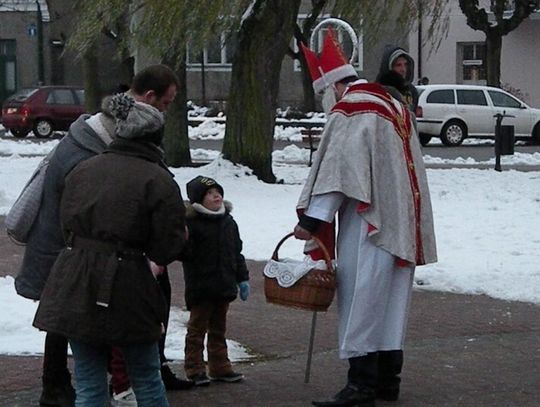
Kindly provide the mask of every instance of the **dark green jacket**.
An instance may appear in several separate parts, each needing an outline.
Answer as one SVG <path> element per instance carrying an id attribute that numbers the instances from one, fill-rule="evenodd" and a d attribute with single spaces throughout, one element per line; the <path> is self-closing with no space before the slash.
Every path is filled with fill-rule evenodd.
<path id="1" fill-rule="evenodd" d="M 68 175 L 62 197 L 60 214 L 63 231 L 68 247 L 62 250 L 47 281 L 34 322 L 37 328 L 94 344 L 130 344 L 155 342 L 161 337 L 161 323 L 166 322 L 166 304 L 162 293 L 149 267 L 148 258 L 160 265 L 166 265 L 179 258 L 185 243 L 185 209 L 179 188 L 169 172 L 161 165 L 161 155 L 158 149 L 150 144 L 119 140 L 112 143 L 107 152 L 82 162 Z"/>

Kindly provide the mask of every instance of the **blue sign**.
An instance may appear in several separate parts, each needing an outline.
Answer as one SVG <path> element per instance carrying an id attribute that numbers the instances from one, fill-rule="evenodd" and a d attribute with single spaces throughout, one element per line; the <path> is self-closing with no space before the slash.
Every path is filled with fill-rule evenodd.
<path id="1" fill-rule="evenodd" d="M 32 37 L 36 36 L 37 34 L 37 27 L 35 23 L 31 23 L 28 27 L 28 29 L 27 31 L 29 36 Z"/>

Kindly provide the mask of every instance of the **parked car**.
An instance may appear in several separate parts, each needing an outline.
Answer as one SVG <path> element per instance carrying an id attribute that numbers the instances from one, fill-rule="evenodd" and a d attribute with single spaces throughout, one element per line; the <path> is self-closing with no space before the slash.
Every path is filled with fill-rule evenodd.
<path id="1" fill-rule="evenodd" d="M 495 114 L 500 113 L 515 116 L 514 118 L 504 118 L 502 125 L 513 125 L 516 139 L 532 139 L 536 143 L 540 143 L 540 109 L 532 108 L 514 96 L 503 90 L 495 87 L 471 85 L 426 85 L 417 87 L 420 94 L 419 99 L 419 108 L 417 112 L 418 131 L 423 145 L 427 144 L 432 137 L 440 137 L 442 143 L 448 146 L 456 146 L 461 144 L 466 137 L 482 138 L 493 138 L 495 134 Z"/>
<path id="2" fill-rule="evenodd" d="M 40 87 L 28 88 L 21 90 L 7 99 L 2 106 L 2 125 L 11 132 L 13 136 L 21 138 L 26 136 L 33 130 L 35 137 L 47 138 L 55 131 L 67 131 L 70 125 L 84 112 L 84 90 L 78 87 L 62 86 L 44 86 Z"/>

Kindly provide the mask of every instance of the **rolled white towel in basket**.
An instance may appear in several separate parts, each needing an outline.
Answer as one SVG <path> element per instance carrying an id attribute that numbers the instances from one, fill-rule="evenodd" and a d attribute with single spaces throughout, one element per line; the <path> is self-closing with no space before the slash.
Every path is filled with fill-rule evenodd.
<path id="1" fill-rule="evenodd" d="M 305 256 L 302 261 L 286 258 L 277 261 L 272 259 L 268 261 L 263 271 L 264 275 L 270 278 L 276 278 L 279 285 L 285 288 L 291 287 L 308 272 L 312 269 L 326 270 L 327 266 L 325 261 L 323 260 L 314 261 L 310 256 Z"/>

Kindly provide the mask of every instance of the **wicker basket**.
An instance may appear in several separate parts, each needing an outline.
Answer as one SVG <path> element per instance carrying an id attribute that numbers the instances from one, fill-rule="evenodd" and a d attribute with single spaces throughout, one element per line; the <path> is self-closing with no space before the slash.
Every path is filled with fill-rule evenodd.
<path id="1" fill-rule="evenodd" d="M 265 280 L 264 282 L 265 294 L 267 302 L 294 308 L 315 311 L 326 311 L 332 302 L 334 296 L 336 285 L 336 278 L 331 259 L 329 254 L 326 248 L 320 240 L 313 236 L 313 240 L 317 243 L 322 250 L 324 254 L 326 265 L 326 270 L 322 270 L 312 269 L 292 286 L 288 288 L 281 287 L 275 278 L 271 278 L 264 276 Z M 283 238 L 277 245 L 272 256 L 272 260 L 279 261 L 278 255 L 278 251 L 284 241 L 293 236 L 292 232 Z"/>

